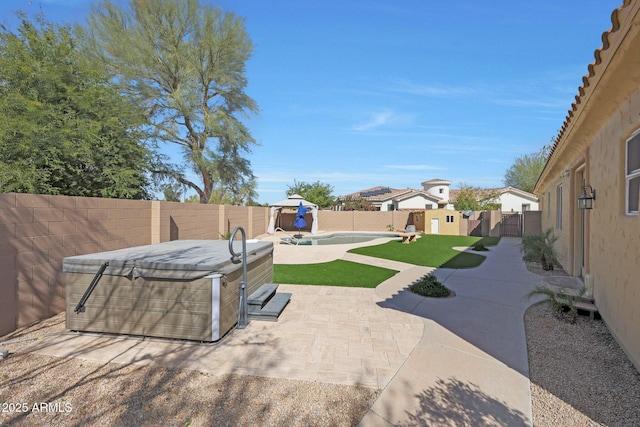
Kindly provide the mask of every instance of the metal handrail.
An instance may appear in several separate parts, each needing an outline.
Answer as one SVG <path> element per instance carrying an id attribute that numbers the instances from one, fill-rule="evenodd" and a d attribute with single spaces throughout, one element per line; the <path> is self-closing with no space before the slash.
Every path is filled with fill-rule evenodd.
<path id="1" fill-rule="evenodd" d="M 245 231 L 241 226 L 237 226 L 233 231 L 229 239 L 229 250 L 231 254 L 231 261 L 234 263 L 242 262 L 243 266 L 243 278 L 240 284 L 240 293 L 239 308 L 237 328 L 240 329 L 244 329 L 249 323 L 248 315 L 247 288 L 247 274 L 246 251 L 246 235 Z M 240 231 L 242 236 L 242 253 L 240 254 L 235 252 L 233 248 L 233 242 L 237 231 Z M 238 259 L 242 256 L 242 260 Z"/>

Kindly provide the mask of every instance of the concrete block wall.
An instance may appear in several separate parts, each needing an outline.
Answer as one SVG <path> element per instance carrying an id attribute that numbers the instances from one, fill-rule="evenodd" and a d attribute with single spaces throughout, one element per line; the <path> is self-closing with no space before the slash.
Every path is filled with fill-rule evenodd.
<path id="1" fill-rule="evenodd" d="M 326 211 L 322 210 L 318 212 L 318 229 L 324 231 L 348 231 L 354 228 L 353 212 L 331 211 Z"/>
<path id="2" fill-rule="evenodd" d="M 66 257 L 180 239 L 219 239 L 221 235 L 239 225 L 244 226 L 248 239 L 267 232 L 269 208 L 190 204 L 153 201 L 142 201 L 8 193 L 0 195 L 0 335 L 8 334 L 17 328 L 59 313 L 65 309 L 64 280 L 61 261 Z"/>
<path id="3" fill-rule="evenodd" d="M 225 207 L 218 205 L 206 205 L 194 203 L 164 202 L 166 201 L 154 201 L 145 203 L 152 203 L 159 219 L 158 229 L 154 231 L 157 236 L 157 242 L 155 238 L 153 243 L 157 243 L 178 240 L 220 239 L 220 224 L 219 219 L 220 211 Z"/>
<path id="4" fill-rule="evenodd" d="M 379 231 L 377 232 L 389 231 L 389 225 L 395 230 L 404 230 L 409 220 L 410 211 L 318 211 L 319 230 L 326 231 Z"/>
<path id="5" fill-rule="evenodd" d="M 0 336 L 20 327 L 63 311 L 65 305 L 62 259 L 67 256 L 110 250 L 150 243 L 150 224 L 151 212 L 149 203 L 123 200 L 6 193 L 0 195 Z"/>

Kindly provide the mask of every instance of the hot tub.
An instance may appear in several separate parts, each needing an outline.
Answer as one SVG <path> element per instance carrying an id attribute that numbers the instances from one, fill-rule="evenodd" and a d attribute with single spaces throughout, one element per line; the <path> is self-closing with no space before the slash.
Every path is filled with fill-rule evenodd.
<path id="1" fill-rule="evenodd" d="M 231 262 L 228 240 L 178 240 L 163 243 L 70 257 L 63 259 L 66 295 L 66 325 L 69 330 L 193 340 L 210 342 L 219 340 L 237 323 L 240 296 L 239 285 L 242 280 L 242 264 Z M 247 294 L 251 294 L 263 284 L 273 281 L 273 242 L 250 241 L 246 243 L 247 261 Z M 86 303 L 83 311 L 76 312 L 78 303 L 104 263 L 108 263 Z M 235 252 L 242 252 L 241 241 L 236 241 L 234 247 Z"/>

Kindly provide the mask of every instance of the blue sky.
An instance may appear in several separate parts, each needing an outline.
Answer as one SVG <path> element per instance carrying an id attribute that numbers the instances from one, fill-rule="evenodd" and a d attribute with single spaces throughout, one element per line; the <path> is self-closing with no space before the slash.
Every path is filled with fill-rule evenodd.
<path id="1" fill-rule="evenodd" d="M 248 94 L 258 102 L 260 114 L 245 120 L 258 144 L 249 156 L 258 182 L 259 202 L 271 202 L 285 198 L 285 190 L 296 181 L 329 183 L 337 196 L 380 185 L 401 188 L 421 188 L 420 182 L 434 178 L 449 179 L 454 189 L 463 183 L 483 187 L 502 187 L 504 174 L 516 157 L 536 152 L 558 133 L 596 50 L 602 45 L 601 34 L 611 27 L 611 13 L 623 0 L 538 0 L 531 2 L 507 0 L 393 0 L 312 1 L 308 0 L 222 0 L 211 3 L 246 19 L 246 28 L 256 48 L 247 65 Z M 0 22 L 11 25 L 15 20 L 10 11 L 42 12 L 53 22 L 83 23 L 91 2 L 83 0 L 1 0 Z"/>

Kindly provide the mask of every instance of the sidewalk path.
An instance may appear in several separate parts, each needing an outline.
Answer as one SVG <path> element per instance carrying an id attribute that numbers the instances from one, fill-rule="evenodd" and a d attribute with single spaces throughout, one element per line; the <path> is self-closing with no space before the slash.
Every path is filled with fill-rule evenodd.
<path id="1" fill-rule="evenodd" d="M 526 342 L 524 327 L 524 312 L 534 301 L 525 300 L 525 295 L 539 283 L 540 277 L 527 271 L 518 248 L 521 239 L 503 237 L 499 244 L 486 253 L 487 259 L 477 268 L 459 270 L 437 269 L 433 272 L 445 285 L 456 293 L 455 297 L 444 299 L 421 298 L 407 290 L 403 274 L 421 273 L 416 270 L 405 270 L 380 286 L 375 290 L 382 299 L 381 306 L 411 313 L 423 319 L 425 327 L 422 339 L 361 422 L 362 426 L 442 425 L 471 425 L 532 426 L 531 403 Z"/>

